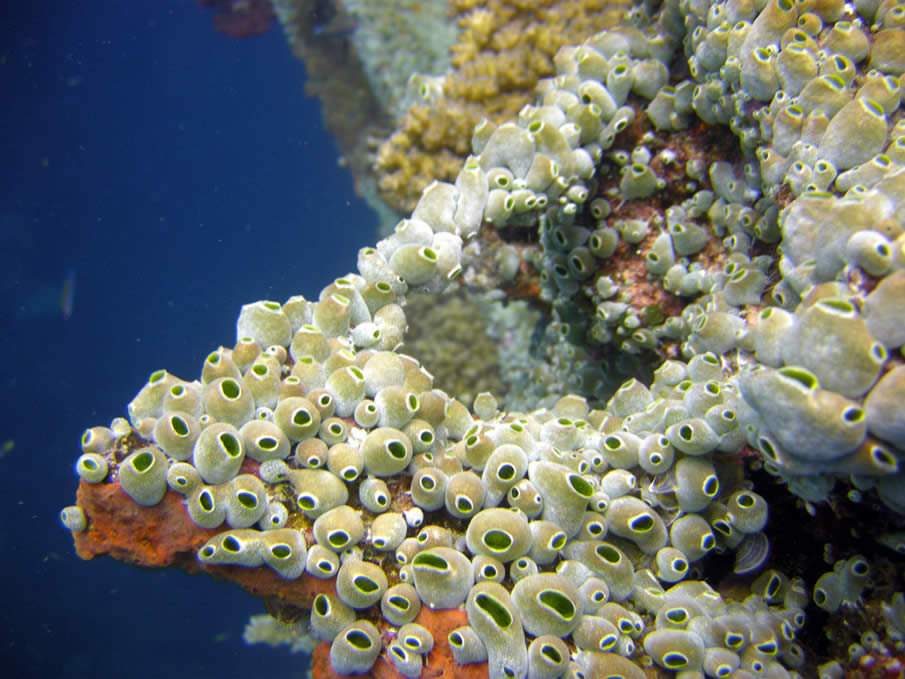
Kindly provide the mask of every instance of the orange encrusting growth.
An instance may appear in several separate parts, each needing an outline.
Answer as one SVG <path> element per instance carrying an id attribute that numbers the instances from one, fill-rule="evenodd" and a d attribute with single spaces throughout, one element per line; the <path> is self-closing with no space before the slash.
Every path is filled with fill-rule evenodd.
<path id="1" fill-rule="evenodd" d="M 334 580 L 321 580 L 306 574 L 296 580 L 285 580 L 267 567 L 248 568 L 228 565 L 204 566 L 195 559 L 198 549 L 222 530 L 200 528 L 187 516 L 180 494 L 169 491 L 158 505 L 144 508 L 131 500 L 117 483 L 90 484 L 83 481 L 78 488 L 77 501 L 88 519 L 88 530 L 74 534 L 76 552 L 80 558 L 88 560 L 105 555 L 127 563 L 148 567 L 179 567 L 190 573 L 206 572 L 239 585 L 247 591 L 271 604 L 309 608 L 313 599 L 319 592 L 334 592 Z"/>
<path id="2" fill-rule="evenodd" d="M 318 579 L 306 574 L 296 580 L 285 580 L 265 566 L 250 568 L 229 565 L 205 566 L 196 560 L 196 551 L 221 530 L 200 528 L 192 522 L 185 511 L 183 497 L 169 490 L 160 503 L 152 507 L 143 507 L 132 501 L 117 483 L 90 484 L 83 481 L 78 488 L 77 501 L 88 519 L 88 530 L 74 534 L 76 552 L 80 558 L 88 560 L 105 555 L 131 564 L 149 567 L 178 567 L 190 573 L 204 572 L 236 584 L 264 601 L 273 616 L 280 617 L 283 611 L 290 617 L 307 614 L 303 609 L 309 609 L 315 596 L 320 593 L 335 593 L 335 579 Z M 431 631 L 435 640 L 434 648 L 424 661 L 432 679 L 479 679 L 486 676 L 487 663 L 459 666 L 454 661 L 446 639 L 450 631 L 469 623 L 463 609 L 433 611 L 424 606 L 415 621 Z M 314 679 L 339 678 L 329 664 L 329 643 L 321 642 L 315 650 L 312 662 Z M 368 676 L 378 679 L 398 679 L 402 677 L 382 654 Z M 390 640 L 391 633 L 384 632 L 386 643 Z M 388 627 L 381 620 L 377 627 Z"/>

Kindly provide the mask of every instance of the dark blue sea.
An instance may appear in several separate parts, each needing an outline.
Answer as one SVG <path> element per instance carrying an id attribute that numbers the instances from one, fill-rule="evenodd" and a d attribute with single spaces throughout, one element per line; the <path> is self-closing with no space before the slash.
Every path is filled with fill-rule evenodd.
<path id="1" fill-rule="evenodd" d="M 142 570 L 102 558 L 87 563 L 76 558 L 70 535 L 58 522 L 59 509 L 75 502 L 76 479 L 73 470 L 83 429 L 125 414 L 125 406 L 154 369 L 163 368 L 192 380 L 209 350 L 235 342 L 235 320 L 241 304 L 259 299 L 283 300 L 293 294 L 316 295 L 325 284 L 354 267 L 357 249 L 375 241 L 375 219 L 353 192 L 351 176 L 337 165 L 337 150 L 323 126 L 317 101 L 304 96 L 305 67 L 291 55 L 278 24 L 258 38 L 230 39 L 214 30 L 211 13 L 190 0 L 84 0 L 77 2 L 31 0 L 6 5 L 0 48 L 2 178 L 0 185 L 0 375 L 3 393 L 0 415 L 0 673 L 4 677 L 93 677 L 100 678 L 304 676 L 305 657 L 242 643 L 242 629 L 250 615 L 265 612 L 261 603 L 232 586 L 175 572 Z M 70 302 L 61 302 L 65 285 L 74 287 Z"/>

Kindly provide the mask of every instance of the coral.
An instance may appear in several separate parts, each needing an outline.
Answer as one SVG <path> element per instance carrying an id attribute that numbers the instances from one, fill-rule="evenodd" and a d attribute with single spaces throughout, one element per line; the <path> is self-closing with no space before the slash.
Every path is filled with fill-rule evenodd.
<path id="1" fill-rule="evenodd" d="M 423 188 L 433 180 L 452 181 L 460 170 L 468 153 L 472 129 L 484 118 L 500 123 L 513 118 L 521 107 L 533 99 L 533 89 L 539 80 L 554 73 L 553 57 L 562 45 L 577 43 L 599 30 L 617 25 L 628 3 L 603 2 L 599 0 L 573 0 L 532 3 L 502 0 L 481 4 L 463 0 L 451 6 L 461 33 L 451 49 L 451 71 L 437 84 L 420 87 L 420 99 L 411 105 L 395 131 L 381 146 L 377 153 L 376 166 L 380 196 L 396 210 L 405 213 L 413 209 Z"/>
<path id="2" fill-rule="evenodd" d="M 455 394 L 463 403 L 470 404 L 480 392 L 489 392 L 503 398 L 508 390 L 500 376 L 500 357 L 496 342 L 481 329 L 484 314 L 488 312 L 487 305 L 463 293 L 443 298 L 440 302 L 429 295 L 412 295 L 406 309 L 409 313 L 409 330 L 406 340 L 406 349 L 433 373 L 435 385 L 450 394 Z M 457 355 L 458 347 L 469 345 L 469 361 L 463 363 Z"/>
<path id="3" fill-rule="evenodd" d="M 627 23 L 554 53 L 555 75 L 537 82 L 537 99 L 504 122 L 480 122 L 470 136 L 472 154 L 450 182 L 434 180 L 390 236 L 359 252 L 358 272 L 336 279 L 314 299 L 266 300 L 242 307 L 234 345 L 210 353 L 194 381 L 156 370 L 128 406 L 129 416 L 83 434 L 78 501 L 60 515 L 83 558 L 105 553 L 138 563 L 208 570 L 266 599 L 276 620 L 295 624 L 300 645 L 314 643 L 315 676 L 369 672 L 371 676 L 532 676 L 643 676 L 647 670 L 681 676 L 884 676 L 902 670 L 903 411 L 897 404 L 902 372 L 903 181 L 897 46 L 899 11 L 892 3 L 676 2 L 632 7 Z M 439 301 L 463 287 L 480 289 L 496 329 L 513 347 L 498 361 L 514 395 L 475 394 L 470 408 L 435 381 L 429 360 L 494 365 L 472 335 L 484 328 L 459 311 L 451 330 L 444 330 L 451 304 L 408 304 L 417 292 Z M 423 365 L 404 346 L 414 314 L 452 340 Z M 282 640 L 283 628 L 261 633 Z"/>
<path id="4" fill-rule="evenodd" d="M 444 73 L 449 65 L 449 51 L 456 38 L 455 22 L 450 21 L 446 0 L 344 0 L 344 9 L 356 22 L 356 29 L 350 38 L 361 58 L 372 90 L 383 108 L 395 120 L 400 119 L 407 108 L 407 93 L 410 89 L 409 80 L 414 73 L 429 77 Z"/>

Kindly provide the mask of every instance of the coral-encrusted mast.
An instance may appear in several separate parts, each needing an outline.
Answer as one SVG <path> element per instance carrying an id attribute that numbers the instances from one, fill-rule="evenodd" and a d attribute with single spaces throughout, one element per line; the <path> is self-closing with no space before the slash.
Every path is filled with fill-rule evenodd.
<path id="1" fill-rule="evenodd" d="M 195 381 L 156 371 L 128 406 L 129 418 L 86 431 L 77 468 L 83 485 L 78 505 L 64 509 L 63 522 L 82 540 L 91 535 L 118 558 L 180 563 L 226 575 L 272 603 L 303 643 L 321 642 L 317 671 L 431 677 L 456 665 L 499 678 L 666 674 L 715 676 L 836 677 L 869 665 L 900 672 L 905 643 L 902 597 L 902 516 L 905 512 L 905 366 L 905 126 L 899 118 L 901 65 L 887 48 L 905 42 L 902 14 L 886 5 L 770 1 L 763 3 L 663 3 L 652 16 L 639 7 L 631 23 L 556 52 L 557 76 L 538 83 L 538 100 L 508 122 L 479 124 L 471 139 L 472 152 L 453 183 L 433 181 L 392 235 L 359 252 L 358 270 L 326 286 L 314 300 L 261 301 L 242 307 L 234 346 L 211 352 Z M 405 353 L 409 292 L 489 285 L 511 288 L 520 278 L 534 282 L 546 322 L 523 337 L 506 401 L 480 392 L 470 406 L 438 387 L 429 368 Z M 805 626 L 813 602 L 830 616 L 831 640 Z M 884 596 L 895 605 L 859 608 L 864 596 Z M 812 524 L 769 517 L 779 506 Z M 273 639 L 285 639 L 288 630 L 273 620 Z M 456 353 L 472 361 L 467 335 Z"/>

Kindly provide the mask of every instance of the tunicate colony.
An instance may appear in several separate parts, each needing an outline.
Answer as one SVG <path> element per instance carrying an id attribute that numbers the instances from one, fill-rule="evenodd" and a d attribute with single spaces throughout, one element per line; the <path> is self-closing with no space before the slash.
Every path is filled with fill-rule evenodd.
<path id="1" fill-rule="evenodd" d="M 235 344 L 210 353 L 194 381 L 157 370 L 128 406 L 129 419 L 86 430 L 75 471 L 86 484 L 117 482 L 136 504 L 153 507 L 168 492 L 180 493 L 196 526 L 222 530 L 196 553 L 200 563 L 269 568 L 283 578 L 335 579 L 335 592 L 316 596 L 306 634 L 330 644 L 330 662 L 340 674 L 367 672 L 381 653 L 405 677 L 418 677 L 433 645 L 449 644 L 458 663 L 487 662 L 490 678 L 642 676 L 645 661 L 685 677 L 790 677 L 806 662 L 796 638 L 810 601 L 830 612 L 859 599 L 871 567 L 860 555 L 847 555 L 814 584 L 764 568 L 770 552 L 768 503 L 742 474 L 736 454 L 757 450 L 765 468 L 809 504 L 824 501 L 840 479 L 879 497 L 891 513 L 905 514 L 905 364 L 905 125 L 898 114 L 905 68 L 905 3 L 675 0 L 636 7 L 629 24 L 558 52 L 556 76 L 540 83 L 537 100 L 510 123 L 478 125 L 468 160 L 454 183 L 434 182 L 391 236 L 359 252 L 357 272 L 335 280 L 315 298 L 257 302 L 241 308 Z M 531 412 L 507 411 L 487 392 L 470 409 L 452 395 L 434 388 L 430 369 L 404 353 L 407 291 L 444 292 L 468 267 L 462 252 L 481 230 L 538 224 L 538 247 L 532 255 L 563 360 L 558 381 L 582 394 L 551 389 Z M 576 346 L 584 340 L 634 356 L 674 343 L 680 353 L 661 362 L 648 385 L 635 378 L 608 392 L 602 368 Z M 644 279 L 683 301 L 678 313 L 640 313 L 617 275 L 619 253 L 643 248 Z M 672 134 L 699 134 L 702 123 L 726 126 L 739 140 L 741 160 L 679 157 L 662 140 Z M 742 601 L 728 600 L 692 574 L 698 561 L 733 551 L 736 574 L 758 574 Z M 414 621 L 421 608 L 465 608 L 469 624 L 438 640 Z M 889 604 L 890 635 L 903 641 L 905 611 L 900 593 Z M 72 532 L 90 530 L 91 517 L 72 505 L 60 517 Z M 621 134 L 644 125 L 638 145 L 624 149 Z M 656 200 L 658 207 L 625 217 L 622 207 Z M 888 546 L 902 553 L 902 536 L 888 535 Z M 838 676 L 829 663 L 820 676 Z"/>

